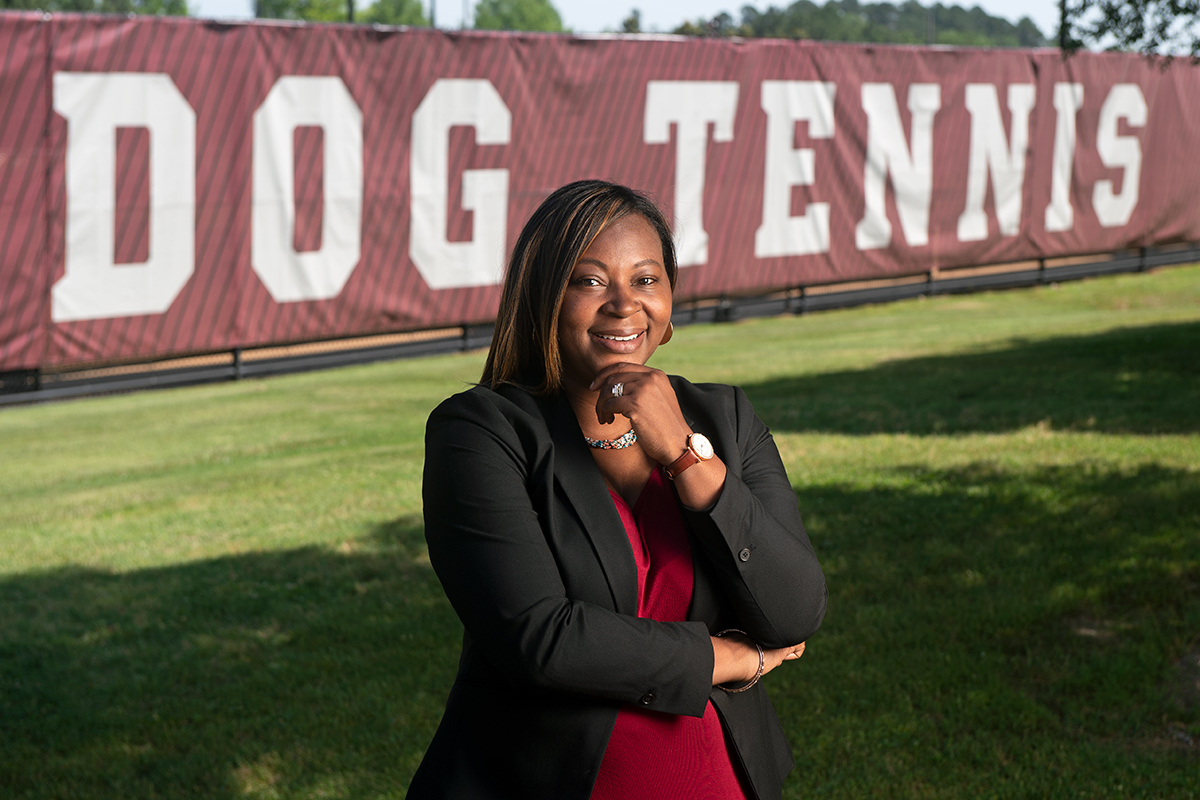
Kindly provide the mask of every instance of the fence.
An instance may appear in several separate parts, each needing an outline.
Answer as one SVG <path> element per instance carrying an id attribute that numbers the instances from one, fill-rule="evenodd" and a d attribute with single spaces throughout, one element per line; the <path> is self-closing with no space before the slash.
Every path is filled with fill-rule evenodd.
<path id="1" fill-rule="evenodd" d="M 638 186 L 657 198 L 675 221 L 680 262 L 679 307 L 697 318 L 749 312 L 754 304 L 793 310 L 1033 279 L 950 275 L 965 268 L 1136 250 L 1140 253 L 1200 240 L 1199 186 L 1200 68 L 1180 59 L 1167 68 L 1135 55 L 868 46 L 647 36 L 586 37 L 20 13 L 0 17 L 0 371 L 4 390 L 47 390 L 61 375 L 205 357 L 211 374 L 253 374 L 276 358 L 256 355 L 320 341 L 379 341 L 364 348 L 428 349 L 446 328 L 472 343 L 494 314 L 504 253 L 537 203 L 556 186 L 580 177 L 602 177 Z M 882 280 L 891 287 L 819 288 Z"/>

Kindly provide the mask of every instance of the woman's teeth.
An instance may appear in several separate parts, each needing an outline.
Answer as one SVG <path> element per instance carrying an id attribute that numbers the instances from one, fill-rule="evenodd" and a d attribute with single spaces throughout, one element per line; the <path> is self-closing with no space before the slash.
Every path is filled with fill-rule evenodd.
<path id="1" fill-rule="evenodd" d="M 638 333 L 627 336 L 615 336 L 611 335 L 597 334 L 598 337 L 601 338 L 621 342 L 632 341 L 642 334 Z"/>

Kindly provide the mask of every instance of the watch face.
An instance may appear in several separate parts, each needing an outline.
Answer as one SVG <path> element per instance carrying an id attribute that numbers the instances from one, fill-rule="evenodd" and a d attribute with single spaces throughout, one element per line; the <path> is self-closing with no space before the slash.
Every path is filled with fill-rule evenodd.
<path id="1" fill-rule="evenodd" d="M 711 459 L 715 453 L 709 440 L 703 434 L 693 433 L 690 438 L 690 446 L 699 457 L 700 459 L 705 460 Z"/>

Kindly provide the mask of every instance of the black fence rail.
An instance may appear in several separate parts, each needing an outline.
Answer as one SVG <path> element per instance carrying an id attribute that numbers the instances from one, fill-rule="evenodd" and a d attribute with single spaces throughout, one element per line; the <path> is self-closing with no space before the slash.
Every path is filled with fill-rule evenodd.
<path id="1" fill-rule="evenodd" d="M 491 323 L 433 330 L 204 354 L 155 362 L 92 365 L 71 368 L 0 372 L 0 406 L 95 395 L 228 381 L 480 349 L 491 343 Z M 764 316 L 807 313 L 930 296 L 1027 287 L 1123 273 L 1141 272 L 1159 267 L 1200 262 L 1200 244 L 1190 243 L 1167 248 L 1144 248 L 1120 253 L 931 272 L 899 278 L 793 288 L 761 296 L 706 298 L 676 304 L 672 321 L 677 325 L 729 321 Z"/>

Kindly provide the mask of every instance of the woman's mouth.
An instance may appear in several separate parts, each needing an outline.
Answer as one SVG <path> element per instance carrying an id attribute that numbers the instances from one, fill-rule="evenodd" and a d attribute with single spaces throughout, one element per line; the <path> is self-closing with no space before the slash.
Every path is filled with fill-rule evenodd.
<path id="1" fill-rule="evenodd" d="M 622 354 L 629 354 L 638 350 L 644 337 L 645 330 L 634 333 L 625 334 L 617 333 L 593 333 L 592 335 L 601 347 L 611 352 Z"/>

